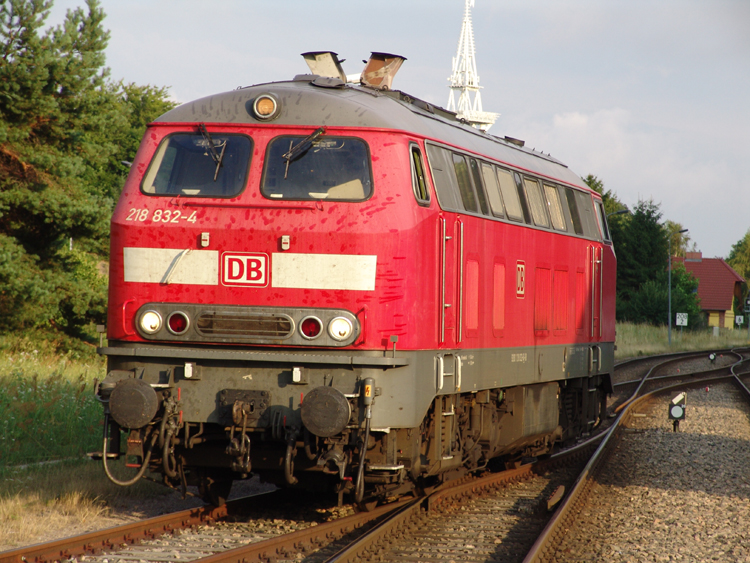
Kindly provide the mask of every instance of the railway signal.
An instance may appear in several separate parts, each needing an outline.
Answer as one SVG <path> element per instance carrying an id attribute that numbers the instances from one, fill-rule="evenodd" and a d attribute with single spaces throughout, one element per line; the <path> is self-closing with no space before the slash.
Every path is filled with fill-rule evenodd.
<path id="1" fill-rule="evenodd" d="M 673 420 L 673 431 L 676 432 L 679 430 L 679 422 L 685 418 L 686 410 L 686 393 L 683 392 L 673 398 L 669 405 L 668 415 L 670 420 Z"/>

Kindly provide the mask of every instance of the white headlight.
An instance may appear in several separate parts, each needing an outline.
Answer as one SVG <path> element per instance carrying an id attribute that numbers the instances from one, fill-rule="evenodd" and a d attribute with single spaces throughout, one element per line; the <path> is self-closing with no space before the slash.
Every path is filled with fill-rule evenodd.
<path id="1" fill-rule="evenodd" d="M 338 317 L 330 321 L 328 328 L 329 334 L 332 338 L 339 341 L 343 341 L 350 337 L 353 331 L 352 323 L 347 319 L 343 317 Z"/>
<path id="2" fill-rule="evenodd" d="M 140 319 L 140 326 L 144 333 L 153 334 L 160 330 L 162 323 L 162 317 L 158 312 L 149 310 L 142 315 Z"/>

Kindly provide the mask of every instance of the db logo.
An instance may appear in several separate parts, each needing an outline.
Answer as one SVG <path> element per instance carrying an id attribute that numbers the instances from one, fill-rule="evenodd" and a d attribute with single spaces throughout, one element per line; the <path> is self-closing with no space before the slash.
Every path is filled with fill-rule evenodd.
<path id="1" fill-rule="evenodd" d="M 517 261 L 516 280 L 516 292 L 518 298 L 523 298 L 525 294 L 525 263 L 522 261 Z"/>
<path id="2" fill-rule="evenodd" d="M 224 253 L 222 256 L 222 281 L 224 285 L 252 286 L 265 287 L 268 282 L 268 265 L 269 259 L 266 254 L 236 253 Z"/>

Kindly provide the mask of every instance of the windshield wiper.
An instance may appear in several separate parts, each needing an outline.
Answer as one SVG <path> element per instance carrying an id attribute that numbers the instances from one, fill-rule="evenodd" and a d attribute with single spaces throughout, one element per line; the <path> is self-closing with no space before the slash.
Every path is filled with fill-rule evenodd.
<path id="1" fill-rule="evenodd" d="M 215 183 L 217 179 L 219 170 L 222 165 L 223 157 L 226 149 L 227 141 L 225 140 L 221 147 L 221 153 L 218 153 L 212 138 L 208 132 L 204 124 L 200 123 L 199 126 L 199 130 L 208 144 L 211 158 L 216 164 L 215 174 L 213 179 Z"/>
<path id="2" fill-rule="evenodd" d="M 286 162 L 285 176 L 283 177 L 286 179 L 290 162 L 298 158 L 311 147 L 314 142 L 320 137 L 325 134 L 325 127 L 321 127 L 293 147 L 286 153 L 282 157 Z"/>

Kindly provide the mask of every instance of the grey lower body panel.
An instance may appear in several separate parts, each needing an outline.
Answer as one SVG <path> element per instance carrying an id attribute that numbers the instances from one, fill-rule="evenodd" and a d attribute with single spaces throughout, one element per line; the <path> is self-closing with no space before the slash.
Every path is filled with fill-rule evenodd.
<path id="1" fill-rule="evenodd" d="M 347 396 L 357 395 L 363 378 L 374 378 L 376 394 L 372 409 L 372 431 L 387 431 L 392 428 L 414 428 L 420 425 L 436 396 L 537 384 L 612 373 L 614 362 L 614 342 L 489 349 L 398 351 L 393 358 L 393 352 L 341 350 L 329 350 L 319 353 L 291 350 L 270 350 L 256 351 L 164 345 L 115 343 L 99 352 L 108 356 L 108 370 L 131 371 L 154 386 L 170 386 L 178 389 L 185 421 L 223 423 L 222 394 L 228 390 L 267 391 L 269 395 L 267 418 L 283 420 L 285 425 L 301 425 L 300 408 L 306 394 L 320 386 L 334 386 Z"/>

